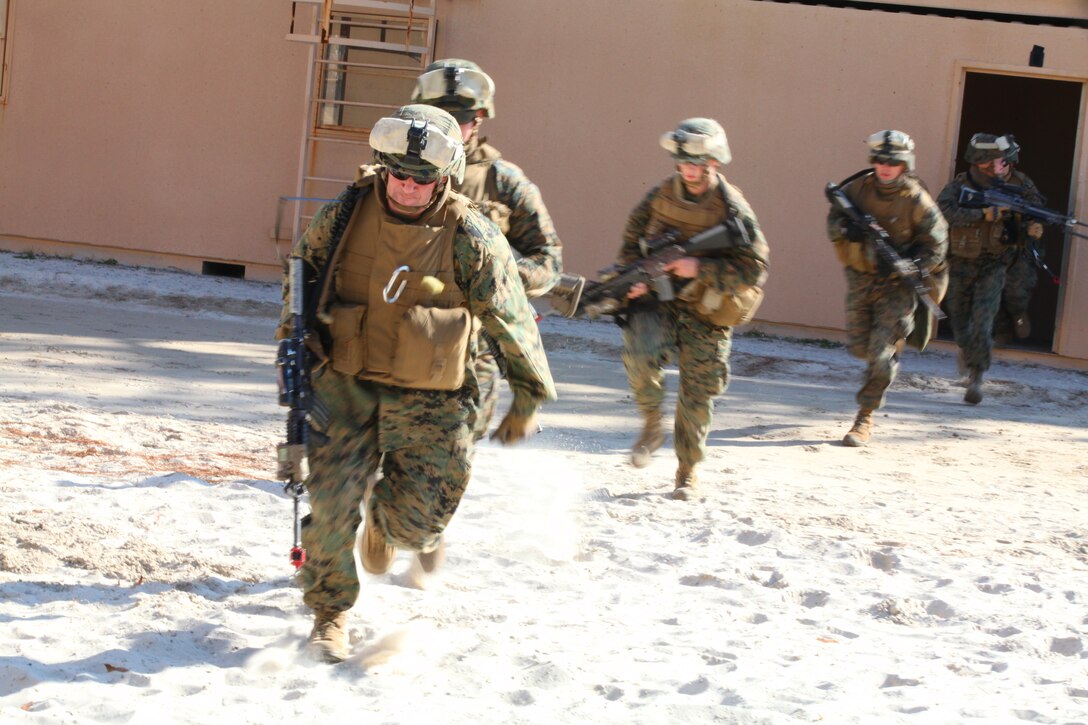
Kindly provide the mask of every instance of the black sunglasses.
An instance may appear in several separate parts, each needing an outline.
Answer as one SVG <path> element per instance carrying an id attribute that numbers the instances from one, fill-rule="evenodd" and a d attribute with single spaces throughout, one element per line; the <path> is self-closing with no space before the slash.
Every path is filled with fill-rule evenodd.
<path id="1" fill-rule="evenodd" d="M 411 179 L 417 184 L 424 185 L 435 183 L 441 176 L 437 174 L 429 174 L 425 172 L 414 172 L 388 166 L 387 169 L 390 175 L 399 180 L 404 181 Z"/>

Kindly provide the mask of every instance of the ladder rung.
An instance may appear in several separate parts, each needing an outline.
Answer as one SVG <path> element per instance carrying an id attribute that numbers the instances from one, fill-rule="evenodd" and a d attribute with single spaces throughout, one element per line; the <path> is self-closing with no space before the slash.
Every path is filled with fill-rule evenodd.
<path id="1" fill-rule="evenodd" d="M 340 8 L 350 7 L 401 13 L 405 15 L 424 16 L 432 16 L 436 13 L 433 7 L 417 7 L 410 3 L 402 2 L 394 2 L 387 0 L 336 0 L 334 4 Z"/>
<path id="2" fill-rule="evenodd" d="M 317 177 L 315 176 L 303 176 L 304 180 L 308 181 L 321 182 L 345 184 L 350 183 L 353 179 L 343 178 Z"/>
<path id="3" fill-rule="evenodd" d="M 369 145 L 367 140 L 343 138 L 325 136 L 309 135 L 307 140 L 314 142 L 319 142 L 338 143 L 352 145 Z"/>
<path id="4" fill-rule="evenodd" d="M 343 38 L 336 36 L 329 38 L 329 45 L 339 45 L 351 47 L 398 52 L 406 52 L 416 54 L 423 54 L 428 52 L 428 48 L 424 46 L 408 46 L 398 43 L 392 43 L 376 41 L 368 41 L 359 39 Z"/>

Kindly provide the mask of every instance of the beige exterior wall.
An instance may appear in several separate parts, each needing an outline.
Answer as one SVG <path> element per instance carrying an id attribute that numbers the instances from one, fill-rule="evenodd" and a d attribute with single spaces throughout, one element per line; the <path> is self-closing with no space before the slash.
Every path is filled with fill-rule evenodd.
<path id="1" fill-rule="evenodd" d="M 843 279 L 824 235 L 824 187 L 865 165 L 864 139 L 878 128 L 902 128 L 918 140 L 920 176 L 937 191 L 952 171 L 963 73 L 972 69 L 1088 81 L 1088 30 L 733 0 L 440 0 L 437 57 L 470 57 L 496 79 L 498 117 L 485 123 L 484 134 L 540 186 L 565 244 L 567 269 L 589 275 L 613 258 L 626 216 L 647 189 L 672 171 L 656 139 L 683 117 L 707 114 L 723 122 L 735 154 L 726 175 L 746 192 L 772 244 L 772 271 L 761 320 L 820 329 L 831 335 L 843 327 Z M 285 40 L 291 3 L 265 0 L 99 0 L 15 0 L 11 28 L 11 73 L 7 103 L 0 106 L 0 248 L 51 251 L 197 269 L 204 260 L 245 264 L 247 277 L 275 277 L 279 269 L 272 234 L 278 196 L 295 194 L 304 117 L 308 47 Z M 1056 347 L 1062 355 L 1088 360 L 1088 318 L 1074 311 L 1088 309 L 1088 246 L 1077 240 L 1067 257 Z M 1088 217 L 1088 144 L 1082 123 L 1074 184 L 1075 212 Z M 1019 0 L 923 0 L 911 4 L 1021 13 L 1027 5 Z M 1032 0 L 1031 13 L 1080 18 L 1088 16 L 1084 0 Z M 317 165 L 347 175 L 366 149 L 342 143 L 342 158 L 317 158 Z M 1046 47 L 1046 68 L 1026 67 L 1032 45 Z"/>
<path id="2" fill-rule="evenodd" d="M 599 0 L 589 3 L 578 0 L 442 0 L 437 56 L 471 57 L 495 78 L 497 117 L 485 124 L 485 135 L 540 186 L 564 243 L 567 268 L 588 274 L 613 259 L 627 215 L 648 188 L 671 172 L 671 162 L 656 140 L 685 116 L 711 116 L 723 122 L 735 157 L 724 172 L 742 188 L 761 221 L 772 248 L 770 283 L 758 318 L 769 322 L 843 329 L 845 284 L 824 232 L 827 205 L 822 188 L 866 165 L 865 137 L 882 128 L 904 129 L 917 140 L 919 174 L 936 193 L 951 176 L 962 72 L 966 66 L 1038 74 L 1026 64 L 1033 44 L 1046 47 L 1046 74 L 1059 73 L 1066 79 L 1088 80 L 1087 30 L 735 0 Z M 1088 359 L 1088 317 L 1067 311 L 1088 309 L 1088 249 L 1076 239 L 1075 265 L 1065 279 L 1064 326 L 1058 341 L 1061 354 Z M 1084 127 L 1076 183 L 1077 211 L 1088 217 Z M 1078 17 L 1088 16 L 1084 3 L 1032 2 L 1033 13 L 1080 11 Z M 958 2 L 959 7 L 981 9 L 1006 3 Z"/>
<path id="3" fill-rule="evenodd" d="M 284 41 L 290 18 L 289 4 L 255 0 L 100 0 L 94 3 L 65 0 L 17 0 L 13 7 L 10 89 L 0 113 L 0 242 L 7 249 L 35 248 L 81 255 L 80 249 L 122 261 L 170 265 L 199 270 L 202 260 L 247 264 L 247 276 L 279 274 L 272 234 L 278 196 L 294 194 L 305 99 L 306 47 Z"/>

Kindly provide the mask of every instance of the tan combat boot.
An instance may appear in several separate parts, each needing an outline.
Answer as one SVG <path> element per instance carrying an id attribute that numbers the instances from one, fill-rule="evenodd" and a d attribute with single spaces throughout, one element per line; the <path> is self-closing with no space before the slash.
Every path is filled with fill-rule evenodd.
<path id="1" fill-rule="evenodd" d="M 630 460 L 632 465 L 640 469 L 649 465 L 653 453 L 664 443 L 665 433 L 662 424 L 662 413 L 658 410 L 644 413 L 644 427 L 639 437 L 632 448 Z"/>
<path id="2" fill-rule="evenodd" d="M 969 371 L 968 383 L 964 398 L 964 401 L 973 405 L 980 403 L 983 397 L 982 392 L 982 371 L 977 368 L 971 368 Z"/>
<path id="3" fill-rule="evenodd" d="M 347 612 L 333 612 L 325 610 L 316 610 L 314 626 L 309 638 L 310 651 L 321 661 L 332 664 L 342 662 L 349 656 L 349 644 L 346 626 Z"/>
<path id="4" fill-rule="evenodd" d="M 374 520 L 371 508 L 367 503 L 366 508 L 366 519 L 360 539 L 359 548 L 360 559 L 364 570 L 373 575 L 379 575 L 387 573 L 391 568 L 396 556 L 396 548 L 388 544 L 383 533 Z"/>
<path id="5" fill-rule="evenodd" d="M 871 437 L 872 429 L 872 419 L 873 409 L 861 408 L 851 429 L 843 438 L 843 445 L 850 447 L 863 447 L 867 445 Z"/>
<path id="6" fill-rule="evenodd" d="M 673 493 L 673 498 L 677 500 L 689 500 L 694 497 L 698 482 L 698 478 L 693 466 L 688 466 L 684 464 L 680 464 L 675 477 L 675 489 Z"/>

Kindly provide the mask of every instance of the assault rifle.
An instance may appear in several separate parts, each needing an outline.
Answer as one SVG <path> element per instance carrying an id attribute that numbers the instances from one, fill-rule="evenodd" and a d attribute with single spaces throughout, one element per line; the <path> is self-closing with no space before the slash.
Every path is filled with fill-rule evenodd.
<path id="1" fill-rule="evenodd" d="M 886 230 L 870 215 L 857 208 L 844 193 L 841 186 L 828 182 L 825 193 L 832 205 L 844 213 L 851 223 L 863 232 L 867 241 L 871 244 L 878 257 L 883 263 L 899 272 L 902 280 L 911 286 L 919 299 L 936 319 L 940 320 L 947 317 L 930 296 L 930 291 L 925 281 L 927 275 L 914 265 L 900 257 L 891 244 L 891 239 Z M 903 275 L 902 270 L 909 265 L 914 271 Z"/>
<path id="2" fill-rule="evenodd" d="M 676 296 L 670 276 L 664 269 L 667 264 L 686 256 L 712 256 L 737 245 L 733 238 L 734 233 L 747 240 L 747 234 L 742 225 L 721 223 L 698 234 L 681 243 L 679 231 L 672 229 L 640 242 L 644 257 L 628 264 L 617 264 L 600 270 L 601 280 L 586 282 L 577 311 L 593 318 L 605 315 L 618 315 L 627 305 L 627 294 L 631 287 L 640 282 L 648 283 L 659 301 L 672 301 Z"/>
<path id="3" fill-rule="evenodd" d="M 1054 210 L 1029 203 L 1024 197 L 1024 187 L 998 183 L 994 183 L 994 187 L 980 190 L 965 186 L 961 188 L 958 202 L 961 206 L 969 208 L 1004 207 L 1021 214 L 1029 220 L 1036 220 L 1042 223 L 1063 227 L 1064 231 L 1072 236 L 1088 239 L 1088 235 L 1074 231 L 1075 227 L 1080 226 L 1088 227 L 1086 223 Z M 1052 282 L 1057 285 L 1061 279 L 1046 264 L 1041 255 L 1035 240 L 1030 240 L 1026 246 L 1036 266 L 1050 276 Z"/>
<path id="4" fill-rule="evenodd" d="M 286 431 L 286 442 L 277 445 L 277 479 L 285 481 L 284 490 L 292 496 L 294 509 L 294 544 L 289 556 L 297 570 L 306 562 L 306 553 L 301 543 L 300 499 L 304 491 L 304 484 L 309 475 L 308 453 L 309 435 L 308 419 L 313 400 L 310 379 L 311 354 L 305 344 L 305 321 L 303 313 L 304 285 L 304 259 L 293 256 L 289 258 L 289 312 L 291 316 L 291 335 L 280 341 L 276 363 L 278 375 L 279 404 L 288 408 Z"/>
<path id="5" fill-rule="evenodd" d="M 1075 231 L 1076 226 L 1088 227 L 1088 223 L 1083 222 L 1057 211 L 1029 203 L 1024 197 L 1024 187 L 1005 184 L 995 184 L 992 188 L 976 189 L 965 186 L 961 188 L 958 203 L 962 206 L 970 208 L 1005 207 L 1032 220 L 1036 220 L 1045 224 L 1060 226 L 1073 236 L 1088 238 L 1086 234 Z"/>

